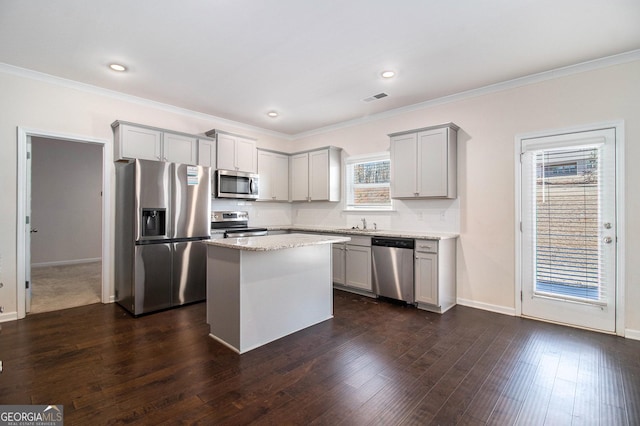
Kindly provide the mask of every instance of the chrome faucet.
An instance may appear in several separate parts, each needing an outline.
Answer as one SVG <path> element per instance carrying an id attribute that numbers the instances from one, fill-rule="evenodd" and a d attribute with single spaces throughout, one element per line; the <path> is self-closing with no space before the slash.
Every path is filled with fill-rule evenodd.
<path id="1" fill-rule="evenodd" d="M 363 224 L 363 229 L 365 230 L 367 229 L 367 225 L 366 218 L 362 218 L 361 220 Z"/>

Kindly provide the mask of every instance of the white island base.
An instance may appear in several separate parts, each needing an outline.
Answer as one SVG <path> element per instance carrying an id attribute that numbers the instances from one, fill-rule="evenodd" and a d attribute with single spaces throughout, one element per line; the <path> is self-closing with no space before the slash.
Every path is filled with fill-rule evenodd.
<path id="1" fill-rule="evenodd" d="M 210 244 L 208 248 L 207 275 L 207 322 L 210 326 L 210 336 L 237 352 L 241 354 L 282 337 L 333 317 L 332 269 L 331 264 L 331 243 L 291 248 L 270 250 L 255 250 L 237 247 L 233 248 Z M 254 238 L 269 239 L 270 236 Z"/>

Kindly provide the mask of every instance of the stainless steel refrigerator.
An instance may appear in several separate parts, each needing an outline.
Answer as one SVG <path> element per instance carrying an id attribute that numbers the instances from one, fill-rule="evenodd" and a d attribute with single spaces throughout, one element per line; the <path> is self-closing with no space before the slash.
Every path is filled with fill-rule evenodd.
<path id="1" fill-rule="evenodd" d="M 129 163 L 116 162 L 115 296 L 118 303 L 134 315 L 138 315 L 206 299 L 206 246 L 201 240 L 210 238 L 210 218 L 211 172 L 209 167 L 154 161 L 136 160 Z"/>

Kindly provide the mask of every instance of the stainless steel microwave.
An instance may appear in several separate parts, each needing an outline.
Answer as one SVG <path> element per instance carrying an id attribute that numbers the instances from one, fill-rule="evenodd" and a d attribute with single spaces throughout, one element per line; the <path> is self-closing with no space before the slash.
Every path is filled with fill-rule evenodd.
<path id="1" fill-rule="evenodd" d="M 217 170 L 215 174 L 215 188 L 217 198 L 255 199 L 258 199 L 258 186 L 259 178 L 257 174 L 237 171 L 223 170 Z"/>

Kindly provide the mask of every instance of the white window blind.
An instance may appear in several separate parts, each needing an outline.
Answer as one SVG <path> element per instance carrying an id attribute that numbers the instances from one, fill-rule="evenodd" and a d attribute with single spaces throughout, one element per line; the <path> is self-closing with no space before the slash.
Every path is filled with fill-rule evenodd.
<path id="1" fill-rule="evenodd" d="M 568 300 L 591 304 L 604 304 L 607 299 L 607 290 L 612 277 L 608 277 L 603 266 L 602 255 L 603 226 L 601 217 L 600 200 L 603 182 L 614 177 L 601 172 L 601 144 L 571 147 L 538 149 L 523 153 L 523 180 L 529 187 L 527 200 L 523 204 L 523 238 L 533 256 L 528 257 L 533 263 L 530 276 L 535 280 L 533 295 Z"/>

